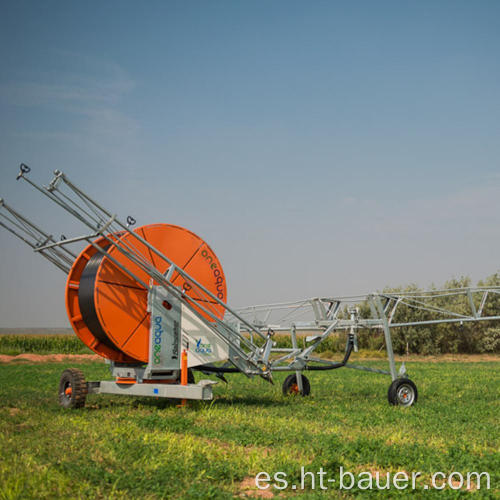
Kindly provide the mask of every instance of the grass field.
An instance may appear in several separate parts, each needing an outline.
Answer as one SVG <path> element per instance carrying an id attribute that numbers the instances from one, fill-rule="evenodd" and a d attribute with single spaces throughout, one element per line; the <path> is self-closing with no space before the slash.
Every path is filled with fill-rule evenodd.
<path id="1" fill-rule="evenodd" d="M 498 486 L 500 468 L 499 447 L 500 386 L 499 364 L 494 362 L 459 363 L 409 362 L 407 368 L 420 389 L 418 405 L 408 409 L 388 406 L 386 396 L 389 378 L 351 370 L 309 374 L 313 391 L 310 397 L 283 397 L 279 387 L 285 375 L 277 375 L 274 387 L 261 379 L 249 380 L 240 375 L 231 376 L 229 385 L 216 385 L 214 402 L 193 402 L 183 409 L 173 403 L 157 400 L 91 395 L 82 410 L 62 410 L 55 401 L 60 372 L 71 365 L 60 363 L 0 365 L 0 499 L 31 498 L 228 498 L 258 495 L 252 480 L 259 471 L 286 472 L 289 481 L 300 485 L 300 468 L 315 472 L 321 467 L 336 478 L 340 465 L 357 475 L 361 471 L 422 471 L 415 498 L 420 498 L 432 472 L 489 472 L 493 489 Z M 411 494 L 397 491 L 341 491 L 334 486 L 327 491 L 293 490 L 264 492 L 269 497 L 314 498 L 324 496 L 335 498 L 392 498 Z M 483 488 L 472 492 L 426 490 L 425 498 L 494 498 L 495 489 L 487 491 Z M 109 378 L 107 367 L 102 362 L 79 364 L 88 379 Z M 381 362 L 371 361 L 372 366 L 382 366 Z"/>

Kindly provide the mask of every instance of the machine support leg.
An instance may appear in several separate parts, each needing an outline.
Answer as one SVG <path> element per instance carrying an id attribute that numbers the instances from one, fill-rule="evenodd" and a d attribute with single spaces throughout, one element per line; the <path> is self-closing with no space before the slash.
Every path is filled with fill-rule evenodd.
<path id="1" fill-rule="evenodd" d="M 291 330 L 291 336 L 292 348 L 294 349 L 298 349 L 298 346 L 296 332 L 296 325 L 292 323 Z M 302 371 L 298 370 L 294 373 L 296 373 L 296 377 L 298 389 L 301 394 L 303 393 L 303 386 Z"/>
<path id="2" fill-rule="evenodd" d="M 188 372 L 187 353 L 185 349 L 182 351 L 181 360 L 181 385 L 187 385 L 188 383 Z"/>
<path id="3" fill-rule="evenodd" d="M 188 357 L 185 348 L 182 352 L 181 357 L 181 385 L 185 386 L 188 385 Z M 186 405 L 186 399 L 182 399 L 180 404 L 179 407 L 182 407 Z"/>
<path id="4" fill-rule="evenodd" d="M 296 326 L 297 325 L 293 324 L 291 326 L 291 337 L 292 347 L 293 349 L 297 349 L 298 347 L 297 343 L 296 330 Z"/>
<path id="5" fill-rule="evenodd" d="M 296 371 L 296 376 L 298 389 L 300 394 L 304 393 L 303 392 L 303 384 L 302 371 Z"/>
<path id="6" fill-rule="evenodd" d="M 384 332 L 386 347 L 390 370 L 391 375 L 391 379 L 394 381 L 397 377 L 396 367 L 393 349 L 391 336 L 390 329 L 386 321 L 384 327 Z"/>
<path id="7" fill-rule="evenodd" d="M 382 304 L 379 296 L 376 296 L 371 299 L 375 301 L 375 307 L 378 314 L 379 319 L 381 319 L 383 328 L 387 354 L 390 368 L 391 378 L 393 381 L 397 379 L 397 374 L 392 342 L 391 334 L 389 324 Z"/>

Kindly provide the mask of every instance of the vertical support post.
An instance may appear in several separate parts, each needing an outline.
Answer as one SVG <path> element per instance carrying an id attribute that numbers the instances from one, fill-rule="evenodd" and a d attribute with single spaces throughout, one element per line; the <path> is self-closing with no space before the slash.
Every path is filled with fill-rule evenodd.
<path id="1" fill-rule="evenodd" d="M 183 349 L 181 357 L 181 385 L 185 385 L 184 386 L 188 384 L 188 364 L 187 353 L 185 349 Z"/>
<path id="2" fill-rule="evenodd" d="M 472 294 L 470 289 L 468 289 L 466 293 L 467 293 L 467 296 L 473 317 L 477 319 L 478 315 L 474 302 Z"/>
<path id="3" fill-rule="evenodd" d="M 374 307 L 377 313 L 377 317 L 381 320 L 384 332 L 385 341 L 390 370 L 391 376 L 392 381 L 396 380 L 397 376 L 396 368 L 393 349 L 390 329 L 386 314 L 385 314 L 383 305 L 379 296 L 374 296 L 372 295 L 369 299 L 373 301 Z"/>
<path id="4" fill-rule="evenodd" d="M 188 358 L 186 349 L 182 349 L 181 360 L 181 385 L 185 386 L 188 385 Z M 180 405 L 177 406 L 179 407 L 184 407 L 186 404 L 186 399 L 182 399 Z"/>
<path id="5" fill-rule="evenodd" d="M 291 326 L 291 336 L 292 348 L 294 349 L 298 349 L 297 339 L 296 334 L 296 326 L 294 322 Z"/>
<path id="6" fill-rule="evenodd" d="M 348 311 L 350 316 L 351 325 L 348 340 L 346 344 L 346 352 L 348 349 L 350 344 L 352 344 L 354 352 L 358 352 L 357 337 L 357 333 L 359 314 L 359 307 L 350 307 Z"/>
<path id="7" fill-rule="evenodd" d="M 481 302 L 478 312 L 478 316 L 481 316 L 482 314 L 483 309 L 486 303 L 488 296 L 488 290 L 484 292 Z"/>
<path id="8" fill-rule="evenodd" d="M 291 325 L 291 334 L 292 348 L 294 349 L 298 349 L 298 346 L 296 332 L 296 327 L 295 323 Z M 296 370 L 296 376 L 297 384 L 299 391 L 301 395 L 303 391 L 303 386 L 302 371 L 298 370 Z"/>

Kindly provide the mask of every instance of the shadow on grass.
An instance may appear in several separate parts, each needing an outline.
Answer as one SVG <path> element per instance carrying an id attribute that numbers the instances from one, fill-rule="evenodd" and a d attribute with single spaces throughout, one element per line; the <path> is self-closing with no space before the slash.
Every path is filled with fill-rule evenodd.
<path id="1" fill-rule="evenodd" d="M 218 406 L 257 406 L 262 407 L 279 406 L 286 405 L 286 401 L 285 401 L 280 398 L 272 397 L 269 395 L 254 395 L 250 396 L 223 396 L 215 398 L 214 404 Z"/>
<path id="2" fill-rule="evenodd" d="M 125 396 L 116 396 L 98 395 L 91 398 L 85 405 L 85 409 L 89 411 L 96 411 L 114 408 L 152 408 L 163 409 L 181 407 L 181 399 L 156 398 Z M 237 395 L 215 396 L 213 400 L 187 400 L 184 408 L 188 410 L 200 410 L 212 406 L 227 407 L 244 406 L 252 407 L 259 406 L 257 407 L 288 406 L 288 401 L 280 396 L 282 395 L 256 394 L 254 395 Z M 301 396 L 290 396 L 290 401 L 299 401 L 303 399 Z"/>

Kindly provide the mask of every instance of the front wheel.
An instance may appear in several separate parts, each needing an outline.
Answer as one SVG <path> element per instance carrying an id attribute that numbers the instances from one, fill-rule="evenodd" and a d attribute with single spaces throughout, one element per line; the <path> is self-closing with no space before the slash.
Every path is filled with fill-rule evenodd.
<path id="1" fill-rule="evenodd" d="M 74 368 L 63 370 L 59 385 L 59 392 L 58 396 L 60 405 L 65 408 L 80 408 L 84 406 L 88 390 L 83 373 L 79 370 Z"/>
<path id="2" fill-rule="evenodd" d="M 389 403 L 393 405 L 397 405 L 407 407 L 411 406 L 416 403 L 418 397 L 418 393 L 417 388 L 413 381 L 409 379 L 405 378 L 398 378 L 392 382 L 389 388 L 388 393 L 388 397 Z"/>
<path id="3" fill-rule="evenodd" d="M 284 395 L 301 394 L 302 396 L 306 396 L 310 394 L 310 384 L 308 378 L 301 374 L 302 380 L 303 391 L 299 391 L 299 387 L 296 374 L 291 374 L 285 378 L 282 388 Z"/>

